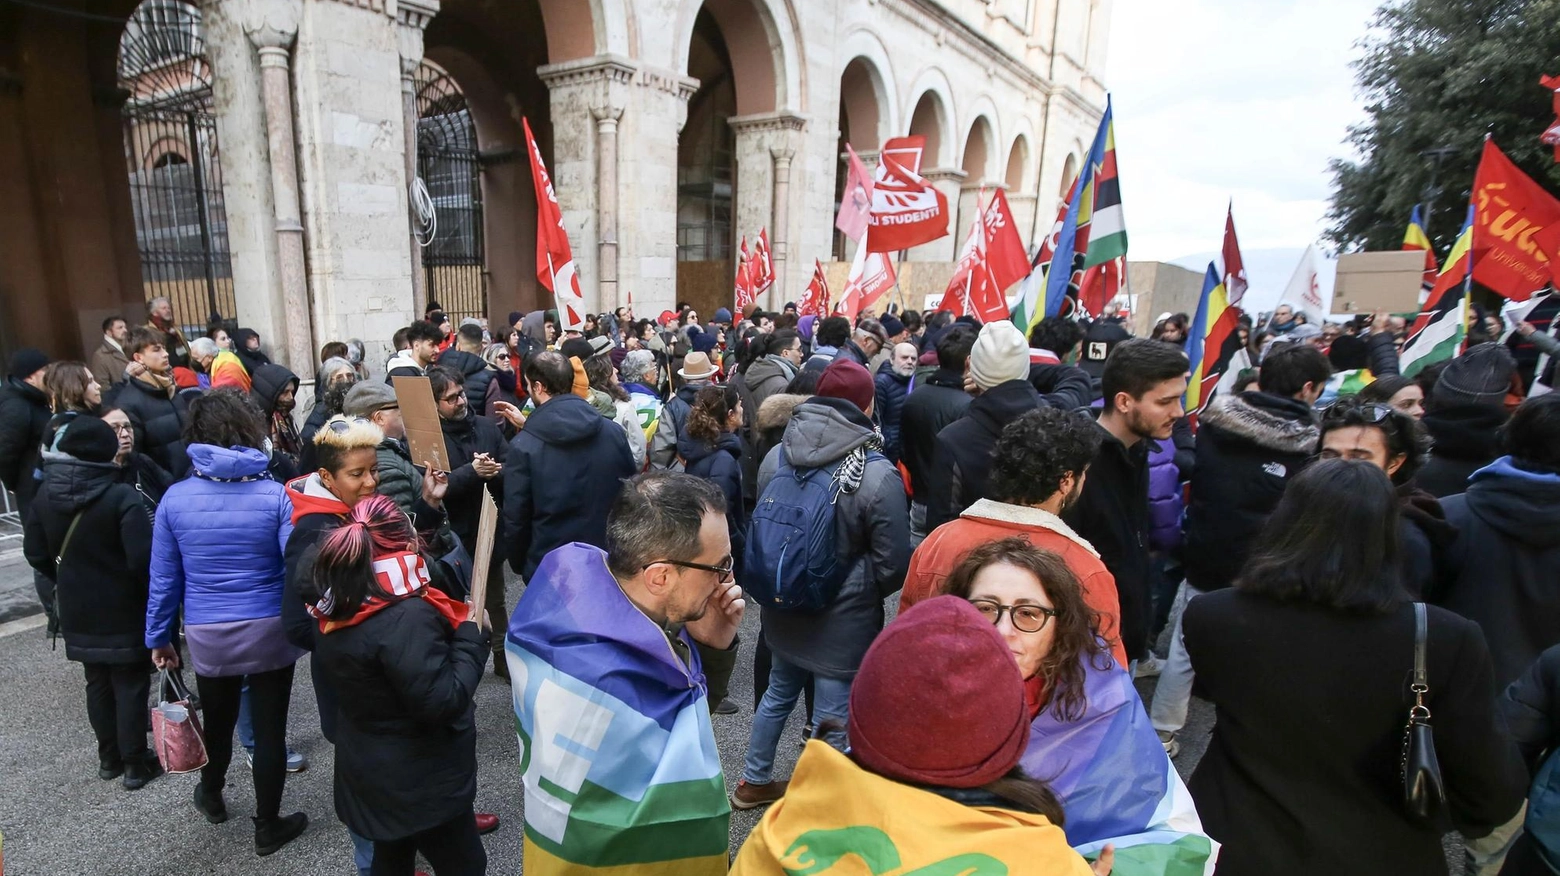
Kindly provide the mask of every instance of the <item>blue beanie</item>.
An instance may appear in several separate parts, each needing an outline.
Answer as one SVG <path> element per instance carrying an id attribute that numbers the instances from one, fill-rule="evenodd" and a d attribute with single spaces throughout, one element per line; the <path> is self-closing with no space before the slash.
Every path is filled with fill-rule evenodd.
<path id="1" fill-rule="evenodd" d="M 730 309 L 723 307 L 716 310 L 714 316 L 714 322 L 725 324 L 731 323 L 732 319 L 732 313 Z"/>
<path id="2" fill-rule="evenodd" d="M 713 353 L 717 345 L 717 340 L 715 335 L 710 332 L 700 332 L 693 335 L 691 342 L 692 351 L 704 353 L 707 355 Z"/>

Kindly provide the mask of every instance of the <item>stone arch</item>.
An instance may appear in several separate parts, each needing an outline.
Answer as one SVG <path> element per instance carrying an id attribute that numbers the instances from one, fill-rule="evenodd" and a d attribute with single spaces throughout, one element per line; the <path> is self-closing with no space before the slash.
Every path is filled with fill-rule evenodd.
<path id="1" fill-rule="evenodd" d="M 860 88 L 862 98 L 869 95 L 875 105 L 876 129 L 872 136 L 873 145 L 867 146 L 860 142 L 860 133 L 853 128 L 847 132 L 842 127 L 842 134 L 859 150 L 866 148 L 877 149 L 886 140 L 898 134 L 904 129 L 899 116 L 899 101 L 888 53 L 878 38 L 868 30 L 858 29 L 846 37 L 840 57 L 850 58 L 841 73 L 841 101 L 842 113 L 853 111 L 846 96 Z M 863 78 L 852 81 L 852 72 Z"/>
<path id="2" fill-rule="evenodd" d="M 998 145 L 1001 141 L 994 119 L 995 113 L 981 104 L 989 104 L 989 100 L 983 99 L 977 102 L 969 128 L 965 136 L 959 160 L 961 169 L 967 174 L 965 183 L 978 183 L 994 177 L 998 170 Z"/>
<path id="3" fill-rule="evenodd" d="M 1075 178 L 1080 171 L 1079 152 L 1075 151 L 1068 154 L 1063 165 L 1058 194 L 1059 198 L 1066 199 Z"/>
<path id="4" fill-rule="evenodd" d="M 1028 135 L 1020 132 L 1014 139 L 1008 152 L 1004 178 L 1004 182 L 1010 192 L 1019 193 L 1026 192 L 1027 169 L 1030 162 L 1030 150 Z"/>
<path id="5" fill-rule="evenodd" d="M 927 136 L 926 157 L 923 161 L 923 169 L 954 165 L 957 145 L 953 141 L 953 132 L 957 130 L 952 91 L 945 75 L 938 68 L 930 67 L 921 72 L 909 92 L 915 98 L 907 114 L 909 133 Z"/>
<path id="6" fill-rule="evenodd" d="M 749 115 L 785 110 L 801 112 L 806 109 L 804 65 L 797 33 L 797 19 L 789 0 L 683 0 L 679 12 L 675 43 L 674 67 L 678 72 L 689 76 L 690 49 L 700 12 L 706 12 L 713 17 L 732 59 L 732 76 L 736 97 L 736 115 Z"/>

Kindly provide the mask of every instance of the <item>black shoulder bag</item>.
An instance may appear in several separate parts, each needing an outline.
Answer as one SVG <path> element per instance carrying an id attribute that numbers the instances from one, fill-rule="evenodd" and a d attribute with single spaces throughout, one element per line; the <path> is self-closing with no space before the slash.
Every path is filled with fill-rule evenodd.
<path id="1" fill-rule="evenodd" d="M 55 650 L 57 646 L 57 641 L 60 631 L 60 620 L 58 606 L 59 597 L 58 586 L 59 568 L 85 509 L 77 512 L 68 528 L 61 545 L 54 560 L 55 582 L 53 598 L 45 607 L 47 622 L 47 633 L 51 643 L 51 650 Z"/>
<path id="2" fill-rule="evenodd" d="M 1449 828 L 1445 787 L 1435 748 L 1430 711 L 1425 703 L 1429 691 L 1426 665 L 1427 611 L 1424 603 L 1414 603 L 1415 623 L 1414 669 L 1410 689 L 1415 702 L 1410 708 L 1402 746 L 1401 772 L 1403 783 L 1405 809 L 1411 820 L 1444 831 Z"/>

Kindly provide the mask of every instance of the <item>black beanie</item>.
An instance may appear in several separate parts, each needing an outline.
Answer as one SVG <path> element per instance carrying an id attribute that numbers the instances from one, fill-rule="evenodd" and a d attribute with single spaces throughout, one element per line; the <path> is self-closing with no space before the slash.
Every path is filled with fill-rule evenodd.
<path id="1" fill-rule="evenodd" d="M 19 349 L 12 355 L 9 365 L 9 376 L 23 381 L 50 363 L 48 356 L 35 348 L 28 347 Z"/>
<path id="2" fill-rule="evenodd" d="M 109 463 L 114 460 L 119 450 L 118 437 L 112 428 L 98 417 L 83 414 L 76 417 L 65 426 L 64 434 L 59 437 L 56 446 L 60 451 L 85 462 Z"/>

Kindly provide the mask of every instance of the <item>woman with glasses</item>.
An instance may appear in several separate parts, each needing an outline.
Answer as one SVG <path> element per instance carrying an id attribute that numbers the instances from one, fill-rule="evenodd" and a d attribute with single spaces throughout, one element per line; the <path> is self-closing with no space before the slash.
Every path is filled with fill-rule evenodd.
<path id="1" fill-rule="evenodd" d="M 282 626 L 283 550 L 293 531 L 290 506 L 283 487 L 269 476 L 263 419 L 253 400 L 235 390 L 215 390 L 190 402 L 183 436 L 193 475 L 169 488 L 156 512 L 144 641 L 159 668 L 179 668 L 182 661 L 172 642 L 182 608 L 184 634 L 200 694 L 209 761 L 194 792 L 195 807 L 214 825 L 229 818 L 223 798 L 244 685 L 248 684 L 255 741 L 253 768 L 255 803 L 254 834 L 256 853 L 268 856 L 301 834 L 309 823 L 305 814 L 279 815 L 286 770 L 285 732 L 296 660 L 304 653 L 286 640 Z"/>
<path id="2" fill-rule="evenodd" d="M 489 383 L 481 413 L 497 421 L 502 426 L 507 422 L 498 413 L 497 402 L 505 402 L 518 408 L 521 402 L 517 394 L 519 390 L 516 367 L 515 354 L 509 344 L 490 344 L 483 353 L 483 359 L 494 372 L 494 379 Z M 513 336 L 515 333 L 512 329 L 509 334 Z"/>
<path id="3" fill-rule="evenodd" d="M 1086 602 L 1081 585 L 1061 555 L 1032 545 L 1027 538 L 1013 537 L 983 544 L 967 554 L 944 583 L 943 592 L 967 600 L 998 631 L 1020 670 L 1030 727 L 1028 747 L 1020 764 L 1028 775 L 1044 777 L 1067 811 L 1066 830 L 1069 843 L 1087 854 L 1109 842 L 1117 848 L 1118 861 L 1154 860 L 1156 869 L 1135 872 L 1178 872 L 1172 867 L 1190 867 L 1196 873 L 1206 856 L 1196 840 L 1176 845 L 1176 838 L 1201 835 L 1195 811 L 1146 714 L 1129 674 L 1116 663 L 1107 644 L 1098 636 L 1099 616 Z"/>
<path id="4" fill-rule="evenodd" d="M 133 486 L 146 505 L 149 517 L 154 514 L 166 491 L 173 483 L 172 476 L 152 459 L 136 450 L 134 428 L 127 414 L 116 406 L 110 405 L 103 411 L 101 418 L 113 431 L 118 442 L 118 451 L 113 461 L 119 470 L 119 482 Z"/>

